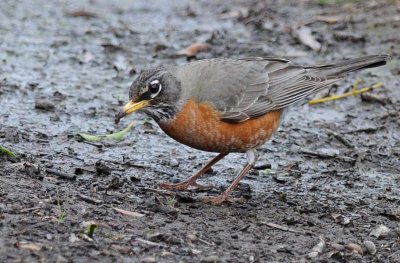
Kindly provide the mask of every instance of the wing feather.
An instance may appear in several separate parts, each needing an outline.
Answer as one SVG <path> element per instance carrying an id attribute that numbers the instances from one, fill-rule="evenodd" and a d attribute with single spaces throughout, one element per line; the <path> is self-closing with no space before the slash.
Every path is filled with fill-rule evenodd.
<path id="1" fill-rule="evenodd" d="M 176 74 L 182 85 L 182 98 L 193 98 L 199 102 L 210 103 L 220 114 L 221 119 L 228 122 L 240 122 L 263 115 L 267 112 L 284 108 L 289 106 L 341 79 L 345 73 L 365 68 L 380 66 L 386 63 L 388 55 L 375 55 L 323 65 L 311 66 L 303 66 L 295 65 L 286 60 L 275 58 L 216 59 L 204 60 L 191 63 L 178 67 Z"/>

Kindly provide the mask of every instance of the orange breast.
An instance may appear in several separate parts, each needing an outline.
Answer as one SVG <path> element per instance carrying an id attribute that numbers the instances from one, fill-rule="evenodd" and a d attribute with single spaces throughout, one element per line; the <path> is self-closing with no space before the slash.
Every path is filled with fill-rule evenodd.
<path id="1" fill-rule="evenodd" d="M 179 142 L 194 148 L 206 151 L 215 152 L 242 152 L 256 147 L 265 143 L 277 129 L 282 112 L 281 110 L 273 111 L 257 118 L 238 123 L 229 123 L 220 120 L 219 115 L 211 106 L 205 103 L 196 104 L 193 100 L 189 100 L 179 114 L 172 120 L 166 123 L 160 123 L 161 129 L 167 134 Z"/>

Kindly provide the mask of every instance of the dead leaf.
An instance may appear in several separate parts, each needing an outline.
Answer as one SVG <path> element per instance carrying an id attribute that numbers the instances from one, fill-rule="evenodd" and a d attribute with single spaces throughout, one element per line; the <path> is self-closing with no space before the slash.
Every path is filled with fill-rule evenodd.
<path id="1" fill-rule="evenodd" d="M 204 43 L 194 43 L 186 48 L 181 50 L 177 52 L 177 55 L 184 55 L 188 57 L 191 57 L 196 55 L 200 52 L 204 52 L 208 50 L 210 47 L 208 44 Z"/>
<path id="2" fill-rule="evenodd" d="M 337 15 L 319 15 L 314 18 L 318 21 L 323 22 L 330 24 L 334 24 L 341 20 L 343 20 L 343 16 Z"/>
<path id="3" fill-rule="evenodd" d="M 363 255 L 364 252 L 362 247 L 358 244 L 354 243 L 350 243 L 346 245 L 346 249 L 347 249 L 353 253 L 357 253 L 361 255 Z"/>
<path id="4" fill-rule="evenodd" d="M 379 225 L 379 226 L 372 231 L 371 231 L 370 235 L 373 236 L 374 236 L 379 239 L 382 239 L 388 236 L 391 232 L 391 231 L 387 226 L 383 225 Z"/>
<path id="5" fill-rule="evenodd" d="M 91 12 L 84 10 L 74 10 L 76 11 L 67 12 L 67 16 L 74 17 L 79 17 L 94 18 L 98 16 L 98 15 L 92 12 Z"/>
<path id="6" fill-rule="evenodd" d="M 40 251 L 42 249 L 43 245 L 39 243 L 30 243 L 23 241 L 16 243 L 15 245 L 17 248 L 30 250 L 31 251 Z"/>
<path id="7" fill-rule="evenodd" d="M 322 254 L 326 247 L 326 243 L 324 238 L 321 235 L 319 238 L 319 242 L 312 248 L 310 254 L 309 252 L 308 257 L 312 258 L 316 258 L 318 255 Z"/>
<path id="8" fill-rule="evenodd" d="M 123 215 L 134 217 L 144 217 L 145 215 L 146 214 L 139 213 L 137 212 L 124 210 L 119 208 L 113 207 L 114 210 L 122 214 Z"/>
<path id="9" fill-rule="evenodd" d="M 311 29 L 305 26 L 302 26 L 295 31 L 298 38 L 303 44 L 309 47 L 315 51 L 319 51 L 321 48 L 321 44 L 312 36 L 312 32 Z"/>

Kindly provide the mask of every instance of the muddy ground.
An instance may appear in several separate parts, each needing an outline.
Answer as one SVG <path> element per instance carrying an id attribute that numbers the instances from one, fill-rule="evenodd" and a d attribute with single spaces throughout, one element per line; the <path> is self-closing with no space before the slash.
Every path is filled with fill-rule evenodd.
<path id="1" fill-rule="evenodd" d="M 18 158 L 0 156 L 0 262 L 265 262 L 400 262 L 400 115 L 400 1 L 379 1 L 175 1 L 128 0 L 50 1 L 2 0 L 0 4 L 0 144 L 14 152 Z M 141 70 L 159 65 L 183 64 L 188 59 L 176 55 L 177 51 L 195 42 L 207 42 L 211 49 L 197 55 L 197 59 L 216 57 L 277 56 L 308 64 L 378 53 L 389 53 L 393 57 L 387 66 L 353 74 L 330 89 L 330 95 L 346 92 L 358 77 L 364 80 L 360 87 L 382 82 L 385 87 L 372 91 L 373 96 L 356 96 L 312 106 L 304 103 L 293 108 L 272 140 L 261 148 L 258 165 L 234 193 L 242 202 L 217 206 L 202 203 L 195 197 L 207 194 L 216 195 L 228 186 L 245 162 L 243 154 L 230 154 L 201 181 L 216 187 L 203 193 L 195 190 L 178 193 L 160 190 L 158 183 L 185 179 L 214 155 L 188 148 L 170 139 L 146 116 L 137 114 L 115 126 L 113 118 L 127 100 L 129 85 Z M 76 133 L 105 134 L 121 130 L 133 120 L 136 126 L 123 141 L 83 142 Z M 313 51 L 299 40 L 296 30 L 302 24 L 311 29 L 313 38 L 323 45 Z"/>

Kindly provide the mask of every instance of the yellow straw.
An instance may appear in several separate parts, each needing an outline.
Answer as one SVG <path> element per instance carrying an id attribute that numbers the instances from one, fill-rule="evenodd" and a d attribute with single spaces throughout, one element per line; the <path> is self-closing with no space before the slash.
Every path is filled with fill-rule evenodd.
<path id="1" fill-rule="evenodd" d="M 358 89 L 358 84 L 364 82 L 360 79 L 359 79 L 355 81 L 355 82 L 352 86 L 352 90 L 348 92 L 338 95 L 333 95 L 328 97 L 311 100 L 308 102 L 311 106 L 312 105 L 319 103 L 336 100 L 351 96 L 356 95 L 367 92 L 374 89 L 379 88 L 384 86 L 383 82 L 376 83 L 370 86 L 364 88 Z"/>

